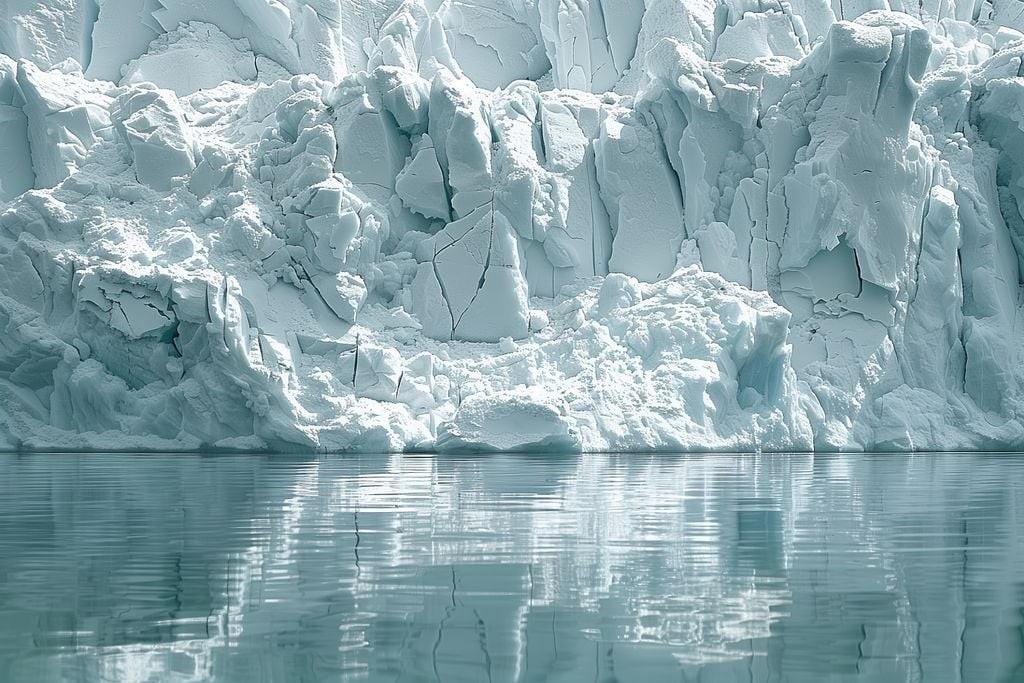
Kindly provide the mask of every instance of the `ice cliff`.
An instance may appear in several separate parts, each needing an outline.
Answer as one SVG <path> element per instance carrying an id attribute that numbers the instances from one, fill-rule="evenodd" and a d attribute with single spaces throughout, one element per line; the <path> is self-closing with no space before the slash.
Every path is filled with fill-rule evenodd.
<path id="1" fill-rule="evenodd" d="M 315 449 L 804 450 L 1024 448 L 1024 381 L 1021 276 L 1024 265 L 1024 19 L 1015 0 L 402 0 L 0 0 L 0 447 L 30 449 Z"/>

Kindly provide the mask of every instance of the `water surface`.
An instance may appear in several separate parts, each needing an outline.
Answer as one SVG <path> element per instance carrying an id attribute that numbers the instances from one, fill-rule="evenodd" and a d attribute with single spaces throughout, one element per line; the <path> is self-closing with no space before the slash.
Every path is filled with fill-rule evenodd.
<path id="1" fill-rule="evenodd" d="M 1007 455 L 547 456 L 543 455 L 296 457 L 286 456 L 0 455 L 0 681 L 641 681 L 1024 681 L 1024 456 Z"/>

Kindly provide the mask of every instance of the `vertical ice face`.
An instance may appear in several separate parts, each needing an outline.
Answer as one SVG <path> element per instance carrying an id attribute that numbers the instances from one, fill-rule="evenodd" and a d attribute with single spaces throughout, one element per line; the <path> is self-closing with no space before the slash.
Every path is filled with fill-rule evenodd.
<path id="1" fill-rule="evenodd" d="M 871 13 L 854 23 L 839 23 L 796 75 L 797 84 L 784 95 L 777 108 L 770 109 L 763 126 L 767 175 L 766 233 L 758 248 L 766 258 L 765 286 L 794 312 L 794 361 L 812 377 L 827 376 L 836 364 L 859 368 L 877 366 L 870 373 L 856 372 L 829 378 L 830 385 L 873 396 L 909 380 L 903 371 L 911 355 L 903 345 L 908 304 L 918 292 L 924 228 L 937 171 L 936 160 L 911 119 L 931 46 L 926 32 L 907 16 Z M 825 398 L 828 412 L 834 399 L 851 409 L 845 397 Z M 870 400 L 858 409 L 870 409 Z"/>
<path id="2" fill-rule="evenodd" d="M 394 194 L 395 179 L 402 169 L 410 150 L 409 140 L 399 129 L 394 118 L 386 110 L 377 81 L 365 78 L 361 73 L 346 78 L 334 89 L 328 99 L 333 111 L 333 124 L 337 153 L 334 164 L 336 170 L 357 185 L 364 192 L 379 197 L 382 205 Z"/>
<path id="3" fill-rule="evenodd" d="M 70 59 L 80 62 L 91 53 L 91 32 L 97 9 L 94 0 L 58 0 L 54 2 L 41 2 L 37 0 L 4 0 L 0 5 L 0 53 L 16 59 L 22 58 L 29 59 L 46 70 Z"/>
<path id="4" fill-rule="evenodd" d="M 936 186 L 931 189 L 927 202 L 927 209 L 920 236 L 920 253 L 916 265 L 916 282 L 911 283 L 903 335 L 902 368 L 907 383 L 939 394 L 964 391 L 965 364 L 966 358 L 961 332 L 964 324 L 963 301 L 963 285 L 959 249 L 961 242 L 961 229 L 955 195 L 946 187 Z"/>
<path id="5" fill-rule="evenodd" d="M 792 170 L 783 173 L 778 185 L 769 192 L 768 241 L 778 248 L 778 291 L 804 295 L 819 292 L 812 260 L 819 254 L 844 244 L 860 285 L 848 300 L 839 294 L 839 306 L 891 308 L 907 285 L 911 251 L 920 238 L 920 229 L 932 176 L 932 164 L 910 127 L 916 91 L 930 49 L 927 35 L 922 29 L 860 24 L 836 24 L 818 55 L 824 69 L 819 92 L 807 94 L 820 101 L 813 121 L 806 123 L 807 146 L 794 159 Z M 864 317 L 878 317 L 878 311 L 859 311 Z M 773 212 L 772 197 L 779 197 L 779 212 Z M 774 116 L 783 118 L 785 110 L 781 106 Z M 831 278 L 827 268 L 819 276 Z M 843 126 L 852 117 L 858 123 Z"/>
<path id="6" fill-rule="evenodd" d="M 620 449 L 1021 447 L 1020 275 L 1024 262 L 1024 99 L 1020 23 L 1011 2 L 748 0 L 372 0 L 69 0 L 0 2 L 0 185 L 0 443 L 75 446 L 276 448 L 291 444 L 333 449 L 478 448 Z"/>
<path id="7" fill-rule="evenodd" d="M 565 285 L 582 278 L 606 273 L 611 246 L 610 221 L 600 195 L 596 167 L 595 144 L 606 106 L 596 99 L 582 94 L 540 93 L 534 85 L 524 83 L 511 88 L 494 104 L 494 121 L 501 143 L 495 162 L 502 182 L 495 197 L 517 233 L 525 274 L 531 295 L 552 297 Z"/>
<path id="8" fill-rule="evenodd" d="M 703 56 L 710 48 L 714 32 L 716 3 L 711 0 L 695 0 L 684 2 L 668 0 L 585 0 L 578 2 L 567 0 L 539 0 L 540 26 L 552 68 L 551 77 L 555 87 L 593 92 L 613 91 L 624 93 L 635 93 L 644 73 L 646 56 L 664 38 L 674 38 L 692 47 Z"/>
<path id="9" fill-rule="evenodd" d="M 24 61 L 18 63 L 16 82 L 24 103 L 23 112 L 27 119 L 28 140 L 32 153 L 33 168 L 37 187 L 51 187 L 70 175 L 86 157 L 89 151 L 98 141 L 112 139 L 113 133 L 109 111 L 112 101 L 109 87 L 91 88 L 78 78 L 55 70 L 43 72 L 30 62 Z"/>
<path id="10" fill-rule="evenodd" d="M 683 209 L 678 181 L 651 120 L 641 112 L 630 111 L 607 117 L 601 127 L 601 135 L 596 145 L 597 168 L 602 197 L 609 210 L 611 228 L 614 235 L 608 267 L 610 271 L 629 274 L 649 283 L 665 278 L 675 269 L 677 254 L 684 236 Z"/>
<path id="11" fill-rule="evenodd" d="M 596 92 L 611 91 L 624 74 L 635 53 L 639 31 L 644 12 L 644 3 L 618 0 L 586 0 L 582 2 L 563 0 L 539 0 L 539 6 L 541 31 L 551 59 L 553 81 L 557 87 Z"/>
<path id="12" fill-rule="evenodd" d="M 493 131 L 486 99 L 463 80 L 454 78 L 449 72 L 441 71 L 434 78 L 430 98 L 428 133 L 450 201 L 452 221 L 436 234 L 419 245 L 419 265 L 412 286 L 413 311 L 423 319 L 425 334 L 434 338 L 493 342 L 505 337 L 523 338 L 528 330 L 527 292 L 514 231 L 496 199 L 497 183 L 494 173 L 492 154 Z"/>
<path id="13" fill-rule="evenodd" d="M 35 178 L 28 134 L 28 121 L 24 111 L 24 99 L 17 84 L 17 65 L 10 59 L 0 54 L 0 201 L 7 201 L 13 199 L 35 185 Z"/>

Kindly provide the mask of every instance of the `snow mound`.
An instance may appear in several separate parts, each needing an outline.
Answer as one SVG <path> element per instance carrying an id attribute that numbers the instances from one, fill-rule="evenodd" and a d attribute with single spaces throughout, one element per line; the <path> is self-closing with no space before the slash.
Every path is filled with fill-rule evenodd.
<path id="1" fill-rule="evenodd" d="M 253 53 L 247 39 L 232 40 L 216 26 L 199 22 L 189 22 L 178 29 L 161 35 L 152 42 L 146 52 L 123 67 L 120 83 L 125 85 L 149 82 L 183 96 L 208 88 L 213 88 L 226 81 L 249 83 L 259 78 L 268 83 L 288 76 L 288 72 L 270 59 Z"/>
<path id="2" fill-rule="evenodd" d="M 543 0 L 377 0 L 159 0 L 9 0 L 0 11 L 0 215 L 0 447 L 40 449 L 605 450 L 1018 449 L 1024 446 L 1021 280 L 1024 263 L 1024 28 L 1010 0 L 961 3 L 782 2 L 649 0 L 645 3 Z"/>
<path id="3" fill-rule="evenodd" d="M 592 450 L 751 450 L 782 442 L 800 450 L 813 447 L 814 433 L 802 407 L 798 382 L 790 364 L 789 313 L 767 298 L 692 266 L 652 285 L 618 273 L 568 288 L 549 311 L 549 324 L 525 343 L 510 344 L 494 358 L 466 365 L 464 360 L 455 363 L 456 409 L 450 421 L 442 425 L 438 447 L 587 449 Z"/>

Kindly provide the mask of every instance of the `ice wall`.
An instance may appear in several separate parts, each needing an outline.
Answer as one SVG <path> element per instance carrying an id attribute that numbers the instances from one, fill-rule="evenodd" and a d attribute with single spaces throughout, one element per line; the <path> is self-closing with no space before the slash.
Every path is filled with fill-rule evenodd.
<path id="1" fill-rule="evenodd" d="M 461 0 L 352 3 L 347 0 L 0 0 L 0 431 L 4 448 L 459 449 L 943 449 L 1024 447 L 1019 311 L 1024 239 L 1024 36 L 1013 8 L 1002 2 L 844 2 Z"/>

